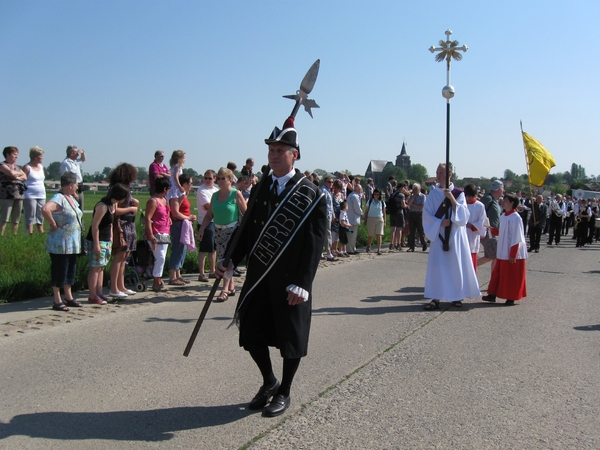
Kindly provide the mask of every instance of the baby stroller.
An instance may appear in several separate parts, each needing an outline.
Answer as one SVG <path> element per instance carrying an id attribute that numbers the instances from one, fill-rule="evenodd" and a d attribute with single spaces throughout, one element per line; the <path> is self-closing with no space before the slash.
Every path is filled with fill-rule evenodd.
<path id="1" fill-rule="evenodd" d="M 137 240 L 137 249 L 131 253 L 128 263 L 125 276 L 125 282 L 128 283 L 128 275 L 130 275 L 131 284 L 136 286 L 136 291 L 145 291 L 147 287 L 144 279 L 151 279 L 154 262 L 154 256 L 150 247 L 146 240 Z"/>
<path id="2" fill-rule="evenodd" d="M 138 267 L 137 260 L 139 257 L 137 256 L 140 246 L 146 241 L 138 241 L 137 245 L 138 250 L 131 252 L 131 253 L 126 262 L 126 266 L 124 275 L 124 279 L 125 285 L 134 287 L 138 292 L 146 291 L 146 284 L 138 271 Z"/>

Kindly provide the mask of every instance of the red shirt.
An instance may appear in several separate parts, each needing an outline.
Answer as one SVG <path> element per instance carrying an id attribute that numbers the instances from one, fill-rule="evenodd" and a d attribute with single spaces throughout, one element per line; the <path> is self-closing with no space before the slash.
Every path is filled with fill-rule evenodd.
<path id="1" fill-rule="evenodd" d="M 183 199 L 180 204 L 179 210 L 180 214 L 184 215 L 185 216 L 189 216 L 191 213 L 191 206 L 187 197 L 183 197 Z M 177 219 L 173 217 L 172 218 L 173 222 L 181 222 L 182 220 Z"/>

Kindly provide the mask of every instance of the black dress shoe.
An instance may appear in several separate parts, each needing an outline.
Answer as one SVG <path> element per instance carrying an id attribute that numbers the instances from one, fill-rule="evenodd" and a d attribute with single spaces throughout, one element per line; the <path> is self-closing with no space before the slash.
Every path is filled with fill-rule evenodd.
<path id="1" fill-rule="evenodd" d="M 264 417 L 274 417 L 283 414 L 289 406 L 291 401 L 290 400 L 290 396 L 284 396 L 281 394 L 277 394 L 272 400 L 263 413 Z"/>
<path id="2" fill-rule="evenodd" d="M 424 252 L 425 251 L 426 251 L 428 247 L 426 242 L 425 245 L 424 243 L 422 248 Z"/>
<path id="3" fill-rule="evenodd" d="M 482 297 L 482 300 L 489 302 L 496 302 L 496 295 L 489 294 L 487 295 Z"/>
<path id="4" fill-rule="evenodd" d="M 280 386 L 280 382 L 278 380 L 271 386 L 267 386 L 263 385 L 255 396 L 249 404 L 248 409 L 253 410 L 262 409 L 267 403 L 270 398 L 276 393 Z"/>

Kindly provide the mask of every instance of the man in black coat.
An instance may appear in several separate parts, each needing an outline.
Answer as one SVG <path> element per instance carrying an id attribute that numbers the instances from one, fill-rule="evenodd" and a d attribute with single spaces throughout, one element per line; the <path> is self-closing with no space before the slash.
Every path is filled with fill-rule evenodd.
<path id="1" fill-rule="evenodd" d="M 236 310 L 235 319 L 240 331 L 239 342 L 255 361 L 263 377 L 263 384 L 249 405 L 249 409 L 262 409 L 269 403 L 263 414 L 270 417 L 282 414 L 290 406 L 290 388 L 301 358 L 307 355 L 312 305 L 312 283 L 320 260 L 325 238 L 326 205 L 318 188 L 293 167 L 294 161 L 300 158 L 296 130 L 290 117 L 281 131 L 276 127 L 269 139 L 264 139 L 268 146 L 268 159 L 272 173 L 252 190 L 248 205 L 249 209 L 238 243 L 232 252 L 231 261 L 234 267 L 247 256 L 247 277 L 241 292 Z M 283 377 L 281 383 L 274 376 L 268 346 L 279 348 L 283 361 Z M 225 268 L 219 267 L 219 275 Z"/>
<path id="2" fill-rule="evenodd" d="M 545 226 L 547 217 L 547 205 L 543 201 L 543 196 L 538 195 L 532 209 L 532 213 L 529 219 L 530 235 L 530 246 L 528 249 L 529 252 L 534 251 L 539 252 L 540 241 L 542 232 Z"/>

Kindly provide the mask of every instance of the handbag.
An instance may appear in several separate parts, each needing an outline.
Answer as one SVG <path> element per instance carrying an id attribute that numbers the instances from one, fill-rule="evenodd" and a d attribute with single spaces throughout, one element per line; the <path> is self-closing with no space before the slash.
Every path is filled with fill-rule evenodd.
<path id="1" fill-rule="evenodd" d="M 118 250 L 122 248 L 127 248 L 127 243 L 125 239 L 124 234 L 121 223 L 118 217 L 115 214 L 113 224 L 113 250 Z"/>
<path id="2" fill-rule="evenodd" d="M 80 236 L 80 251 L 77 256 L 87 256 L 88 251 L 87 246 L 87 241 L 84 234 L 82 229 Z M 81 223 L 80 221 L 80 225 L 81 227 Z"/>
<path id="3" fill-rule="evenodd" d="M 155 233 L 155 236 L 158 244 L 171 244 L 171 237 L 169 234 L 163 233 Z"/>

